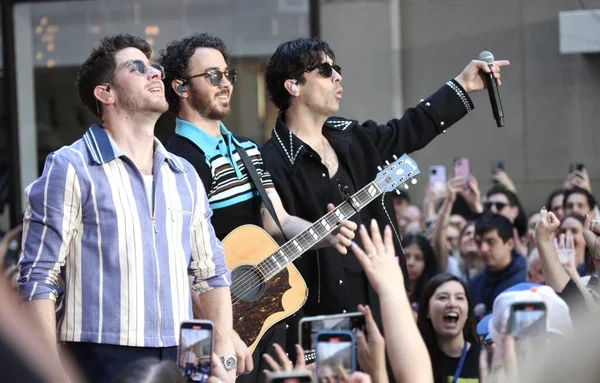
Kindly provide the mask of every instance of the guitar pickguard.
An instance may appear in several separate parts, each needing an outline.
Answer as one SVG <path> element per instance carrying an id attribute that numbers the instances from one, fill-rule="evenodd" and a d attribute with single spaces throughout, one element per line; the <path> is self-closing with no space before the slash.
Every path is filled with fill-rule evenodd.
<path id="1" fill-rule="evenodd" d="M 249 345 L 255 342 L 259 335 L 263 325 L 268 317 L 276 313 L 285 311 L 282 302 L 283 294 L 291 288 L 289 281 L 289 277 L 288 268 L 284 269 L 264 284 L 264 291 L 255 301 L 239 301 L 235 306 L 235 313 L 233 326 L 236 331 L 244 342 Z"/>

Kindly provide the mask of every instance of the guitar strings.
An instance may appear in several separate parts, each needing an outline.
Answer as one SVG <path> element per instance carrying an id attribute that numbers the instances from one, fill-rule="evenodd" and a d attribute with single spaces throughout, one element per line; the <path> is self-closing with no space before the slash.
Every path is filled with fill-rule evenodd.
<path id="1" fill-rule="evenodd" d="M 278 257 L 274 254 L 285 251 L 288 246 L 294 248 L 293 241 L 295 240 L 302 246 L 303 250 L 299 253 L 301 254 L 318 242 L 304 239 L 308 234 L 308 229 L 293 238 L 281 247 L 250 270 L 244 273 L 233 283 L 231 292 L 234 296 L 231 303 L 234 305 L 240 302 L 245 294 L 261 285 L 280 272 L 297 258 L 298 256 L 291 260 L 284 256 L 286 260 L 285 266 L 275 274 L 271 275 L 278 267 L 274 265 L 271 268 L 267 263 L 272 262 L 271 257 Z M 324 219 L 332 228 L 326 232 L 323 236 L 328 235 L 339 227 L 341 219 L 347 219 L 357 213 L 354 207 L 346 201 L 336 209 L 328 213 L 316 222 L 320 222 Z M 382 193 L 376 183 L 372 182 L 356 193 L 354 197 L 359 203 L 359 210 L 375 198 Z M 253 281 L 257 269 L 262 275 L 264 280 L 254 284 Z M 367 190 L 370 186 L 375 186 L 377 191 L 374 197 L 370 196 Z M 343 215 L 340 220 L 335 214 L 337 210 L 341 211 Z M 333 223 L 328 220 L 334 216 L 335 222 Z M 319 225 L 312 224 L 310 228 L 319 227 Z M 348 212 L 343 211 L 344 208 L 349 208 Z M 363 197 L 366 197 L 365 201 L 361 201 Z M 309 248 L 310 242 L 314 242 Z M 313 228 L 317 231 L 320 229 Z"/>
<path id="2" fill-rule="evenodd" d="M 270 270 L 266 263 L 276 252 L 284 250 L 285 247 L 290 247 L 295 239 L 299 242 L 303 241 L 303 237 L 307 234 L 308 229 L 293 238 L 273 253 L 258 264 L 256 268 L 251 269 L 240 276 L 232 285 L 231 292 L 234 296 L 232 300 L 232 305 L 239 303 L 244 295 L 250 291 L 258 287 L 283 270 L 282 266 L 280 271 L 270 276 L 265 273 L 260 265 L 264 262 L 269 274 L 278 268 L 274 266 Z M 359 210 L 383 193 L 378 184 L 376 179 L 361 189 L 351 198 L 359 201 Z M 336 216 L 337 221 L 333 224 L 327 220 L 338 210 L 341 210 L 348 205 L 353 210 L 348 216 L 344 213 L 344 220 L 358 212 L 347 200 L 339 206 L 339 207 L 328 213 L 319 220 L 325 219 L 329 225 L 333 225 L 332 229 L 328 231 L 325 235 L 327 235 L 336 229 L 339 225 L 340 219 Z M 253 285 L 252 280 L 256 269 L 263 275 L 263 280 L 258 283 Z M 416 175 L 411 170 L 406 180 L 400 178 L 400 186 Z M 370 196 L 367 189 L 372 186 L 376 188 L 376 193 L 372 196 Z M 299 255 L 292 260 L 285 258 L 287 262 L 286 267 L 296 259 Z M 361 201 L 363 195 L 367 197 L 365 202 Z M 389 170 L 392 170 L 396 167 L 392 166 Z M 238 295 L 240 289 L 244 290 Z M 312 241 L 306 241 L 308 245 Z M 311 227 L 319 225 L 312 224 Z M 388 176 L 385 172 L 383 176 Z M 240 285 L 244 285 L 242 288 Z"/>

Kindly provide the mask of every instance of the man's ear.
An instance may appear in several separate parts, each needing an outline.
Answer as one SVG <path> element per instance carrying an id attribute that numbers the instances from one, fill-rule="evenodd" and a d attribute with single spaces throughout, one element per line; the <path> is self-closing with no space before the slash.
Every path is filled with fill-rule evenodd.
<path id="1" fill-rule="evenodd" d="M 176 79 L 171 82 L 171 87 L 176 94 L 180 97 L 185 98 L 187 98 L 187 91 L 185 87 L 185 81 L 181 79 Z"/>
<path id="2" fill-rule="evenodd" d="M 511 212 L 513 219 L 514 222 L 517 218 L 519 214 L 519 207 L 515 206 L 511 207 L 510 206 Z"/>
<path id="3" fill-rule="evenodd" d="M 506 245 L 510 248 L 511 251 L 514 250 L 515 246 L 515 242 L 513 238 L 511 238 L 506 241 Z"/>
<path id="4" fill-rule="evenodd" d="M 289 79 L 284 82 L 284 86 L 290 95 L 295 96 L 299 96 L 300 92 L 300 89 L 296 80 Z"/>
<path id="5" fill-rule="evenodd" d="M 94 95 L 98 101 L 102 103 L 103 104 L 112 104 L 115 102 L 114 97 L 106 85 L 99 85 L 94 88 Z"/>

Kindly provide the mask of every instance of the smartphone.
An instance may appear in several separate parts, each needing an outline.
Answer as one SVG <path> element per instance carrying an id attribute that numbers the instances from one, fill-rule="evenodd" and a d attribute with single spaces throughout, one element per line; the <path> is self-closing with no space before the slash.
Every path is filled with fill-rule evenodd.
<path id="1" fill-rule="evenodd" d="M 547 313 L 545 304 L 542 302 L 525 302 L 521 303 L 515 303 L 511 305 L 508 326 L 508 333 L 517 339 L 545 333 L 547 332 L 546 315 Z"/>
<path id="2" fill-rule="evenodd" d="M 308 371 L 292 371 L 274 372 L 269 375 L 266 379 L 266 383 L 312 383 L 313 381 L 311 373 L 307 370 Z"/>
<path id="3" fill-rule="evenodd" d="M 355 339 L 352 331 L 337 331 L 328 330 L 321 331 L 316 334 L 315 346 L 316 350 L 316 368 L 318 380 L 324 379 L 329 382 L 342 382 L 346 381 L 347 376 L 356 370 L 356 356 Z"/>
<path id="4" fill-rule="evenodd" d="M 433 165 L 429 167 L 429 185 L 443 186 L 445 187 L 447 182 L 446 171 L 445 166 L 441 165 Z"/>
<path id="5" fill-rule="evenodd" d="M 569 167 L 569 173 L 571 173 L 575 171 L 582 171 L 585 167 L 583 163 L 571 163 Z"/>
<path id="6" fill-rule="evenodd" d="M 505 169 L 503 161 L 493 161 L 491 167 L 493 172 L 496 170 L 500 170 L 504 171 Z"/>
<path id="7" fill-rule="evenodd" d="M 313 350 L 315 343 L 315 336 L 319 331 L 328 330 L 348 330 L 355 334 L 359 329 L 366 334 L 364 314 L 358 312 L 344 314 L 328 315 L 309 317 L 302 318 L 299 323 L 299 337 L 302 348 L 306 351 Z"/>
<path id="8" fill-rule="evenodd" d="M 470 176 L 470 166 L 469 159 L 465 157 L 461 157 L 456 159 L 455 160 L 453 166 L 453 173 L 454 177 L 459 177 L 464 178 L 466 182 L 469 180 Z"/>
<path id="9" fill-rule="evenodd" d="M 178 352 L 178 364 L 185 379 L 189 382 L 207 382 L 211 371 L 211 362 L 213 343 L 213 322 L 205 320 L 190 320 L 181 323 L 180 332 L 180 338 Z"/>

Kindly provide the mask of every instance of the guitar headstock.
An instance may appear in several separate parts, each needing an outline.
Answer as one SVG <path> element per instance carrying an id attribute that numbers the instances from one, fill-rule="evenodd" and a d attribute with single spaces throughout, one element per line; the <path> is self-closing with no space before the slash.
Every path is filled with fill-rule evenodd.
<path id="1" fill-rule="evenodd" d="M 403 185 L 408 190 L 408 181 L 411 181 L 412 185 L 418 183 L 415 178 L 420 172 L 418 167 L 416 161 L 406 154 L 404 154 L 399 159 L 394 155 L 394 162 L 390 163 L 386 162 L 386 168 L 377 167 L 379 171 L 375 180 L 375 182 L 383 192 L 391 192 Z"/>

